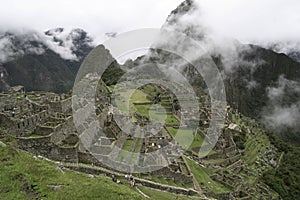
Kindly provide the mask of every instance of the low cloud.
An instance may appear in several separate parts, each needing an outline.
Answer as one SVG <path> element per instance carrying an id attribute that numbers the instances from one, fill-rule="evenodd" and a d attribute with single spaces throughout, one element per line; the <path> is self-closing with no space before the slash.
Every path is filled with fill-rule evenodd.
<path id="1" fill-rule="evenodd" d="M 219 58 L 222 64 L 224 71 L 224 78 L 230 78 L 232 74 L 242 67 L 249 69 L 250 74 L 249 79 L 245 80 L 248 89 L 252 89 L 259 84 L 252 79 L 252 75 L 258 67 L 264 64 L 264 60 L 258 59 L 247 59 L 243 56 L 252 52 L 253 48 L 247 44 L 242 44 L 239 40 L 235 39 L 232 35 L 219 32 L 214 28 L 215 24 L 211 24 L 207 20 L 206 13 L 202 11 L 205 7 L 197 1 L 189 1 L 187 0 L 174 12 L 168 17 L 167 21 L 163 26 L 163 30 L 167 31 L 166 37 L 162 37 L 156 46 L 157 47 L 167 45 L 177 46 L 179 48 L 183 48 L 178 51 L 184 51 L 188 54 L 194 54 L 194 58 L 198 58 L 202 53 L 206 53 L 212 56 Z M 198 46 L 194 48 L 190 46 L 192 42 L 180 41 L 177 33 L 181 33 L 185 34 L 197 42 L 199 46 L 203 49 L 199 50 Z"/>
<path id="2" fill-rule="evenodd" d="M 92 40 L 89 36 L 83 37 L 83 33 L 81 29 L 72 29 L 68 30 L 64 29 L 54 29 L 46 32 L 46 33 L 35 31 L 23 29 L 13 29 L 5 32 L 0 32 L 0 62 L 3 63 L 8 62 L 21 56 L 31 54 L 40 55 L 44 53 L 48 49 L 49 49 L 60 55 L 61 58 L 68 60 L 76 60 L 80 59 L 76 54 L 76 52 L 80 46 L 78 43 L 87 45 L 92 46 L 94 45 Z"/>
<path id="3" fill-rule="evenodd" d="M 262 120 L 266 127 L 276 132 L 283 132 L 289 130 L 293 130 L 293 132 L 299 132 L 300 128 L 300 123 L 299 125 L 300 117 L 300 83 L 298 82 L 286 79 L 284 76 L 280 76 L 275 86 L 267 88 L 267 94 L 269 100 L 267 106 L 263 110 L 262 116 Z"/>
<path id="4" fill-rule="evenodd" d="M 8 32 L 0 33 L 0 62 L 4 63 L 12 60 L 18 57 L 22 56 L 26 54 L 35 54 L 39 55 L 44 53 L 44 48 L 42 44 L 36 43 L 36 41 L 40 41 L 40 37 L 37 33 L 29 32 L 23 33 L 19 31 L 14 32 L 16 33 Z"/>

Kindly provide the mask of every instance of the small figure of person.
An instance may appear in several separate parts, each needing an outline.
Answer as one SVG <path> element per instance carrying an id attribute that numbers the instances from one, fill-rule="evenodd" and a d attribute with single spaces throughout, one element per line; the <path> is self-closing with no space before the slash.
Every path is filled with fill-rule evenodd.
<path id="1" fill-rule="evenodd" d="M 112 181 L 115 182 L 116 182 L 116 179 L 114 175 L 112 175 Z"/>

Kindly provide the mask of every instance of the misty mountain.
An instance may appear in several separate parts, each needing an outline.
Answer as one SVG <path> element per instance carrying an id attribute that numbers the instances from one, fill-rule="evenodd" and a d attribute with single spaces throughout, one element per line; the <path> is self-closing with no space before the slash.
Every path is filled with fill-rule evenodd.
<path id="1" fill-rule="evenodd" d="M 218 38 L 200 23 L 196 19 L 201 11 L 192 0 L 186 0 L 171 12 L 162 28 L 182 33 L 192 38 L 201 44 L 209 53 L 223 75 L 228 103 L 245 115 L 258 119 L 266 126 L 276 131 L 298 133 L 299 129 L 292 124 L 285 128 L 278 122 L 282 117 L 277 110 L 285 111 L 295 107 L 297 111 L 293 116 L 284 116 L 291 119 L 300 116 L 297 88 L 290 94 L 290 90 L 282 90 L 281 95 L 289 98 L 273 103 L 270 92 L 279 88 L 283 76 L 286 81 L 299 83 L 300 71 L 300 64 L 297 60 L 297 52 L 291 52 L 287 55 L 254 45 L 242 44 L 233 39 L 226 40 Z M 67 92 L 72 88 L 76 73 L 82 61 L 93 47 L 93 40 L 84 30 L 80 29 L 67 30 L 63 28 L 57 28 L 46 31 L 41 34 L 33 31 L 29 32 L 12 31 L 1 32 L 0 37 L 0 71 L 2 75 L 0 89 L 5 90 L 10 85 L 24 85 L 27 90 L 38 90 L 60 92 Z M 123 73 L 118 63 L 114 62 L 103 78 L 108 85 L 114 84 Z M 167 43 L 172 44 L 176 41 L 179 46 L 181 41 L 177 41 L 176 35 L 169 35 Z M 136 65 L 146 62 L 148 66 L 156 67 L 143 58 L 131 64 Z M 189 69 L 188 78 L 192 81 L 198 78 L 197 73 L 192 73 Z M 163 60 L 167 60 L 167 54 L 157 54 Z M 197 83 L 204 85 L 203 80 Z M 131 69 L 134 66 L 126 66 Z"/>
<path id="2" fill-rule="evenodd" d="M 293 59 L 298 62 L 300 62 L 300 51 L 293 51 L 287 54 L 287 55 Z"/>
<path id="3" fill-rule="evenodd" d="M 211 57 L 223 75 L 224 83 L 226 91 L 227 102 L 233 107 L 237 109 L 245 115 L 259 120 L 263 125 L 286 138 L 294 142 L 300 143 L 300 128 L 298 123 L 292 123 L 296 119 L 300 119 L 300 64 L 297 60 L 297 53 L 291 53 L 287 55 L 281 53 L 277 53 L 273 50 L 250 44 L 243 44 L 233 39 L 221 38 L 200 23 L 196 22 L 197 17 L 201 17 L 201 11 L 192 0 L 186 0 L 169 15 L 166 22 L 161 29 L 169 31 L 168 38 L 161 44 L 157 44 L 158 47 L 165 45 L 174 45 L 174 41 L 177 41 L 176 45 L 183 46 L 175 33 L 172 37 L 172 32 L 179 32 L 197 41 L 207 52 Z M 195 70 L 194 74 L 189 68 L 187 76 L 192 83 L 194 79 L 199 79 L 199 75 Z M 275 102 L 271 91 L 278 91 L 277 97 L 279 100 Z M 168 54 L 161 54 L 157 57 L 166 57 L 159 60 L 168 60 Z M 205 87 L 204 81 L 195 81 Z M 285 118 L 285 124 L 279 123 Z M 192 50 L 191 53 L 195 54 L 196 50 Z M 288 110 L 296 110 L 292 113 Z M 281 83 L 284 79 L 285 83 Z"/>
<path id="4" fill-rule="evenodd" d="M 72 88 L 76 73 L 80 66 L 84 58 L 90 51 L 93 47 L 93 41 L 83 29 L 75 29 L 68 31 L 62 28 L 57 28 L 55 29 L 49 30 L 44 33 L 40 33 L 33 31 L 22 32 L 18 31 L 8 31 L 0 33 L 0 63 L 2 63 L 2 70 L 5 71 L 5 77 L 1 81 L 6 83 L 0 89 L 3 90 L 7 89 L 7 85 L 24 85 L 27 90 L 36 90 L 60 92 L 67 92 Z"/>
<path id="5" fill-rule="evenodd" d="M 278 53 L 282 53 L 288 56 L 294 60 L 298 62 L 300 62 L 300 43 L 296 41 L 283 41 L 279 42 L 263 44 L 262 45 L 264 48 L 272 50 Z"/>

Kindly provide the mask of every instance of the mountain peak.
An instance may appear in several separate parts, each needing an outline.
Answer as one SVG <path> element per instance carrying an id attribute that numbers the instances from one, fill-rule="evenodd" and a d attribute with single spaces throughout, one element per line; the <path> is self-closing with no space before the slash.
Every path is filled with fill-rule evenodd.
<path id="1" fill-rule="evenodd" d="M 180 16 L 182 16 L 190 12 L 191 12 L 197 8 L 197 6 L 194 0 L 186 0 L 180 4 L 177 8 L 173 10 L 167 18 L 167 23 L 170 24 L 174 23 L 178 20 L 175 20 Z"/>
<path id="2" fill-rule="evenodd" d="M 64 28 L 59 27 L 59 28 L 50 29 L 46 31 L 45 32 L 46 35 L 51 36 L 61 33 L 64 31 Z"/>

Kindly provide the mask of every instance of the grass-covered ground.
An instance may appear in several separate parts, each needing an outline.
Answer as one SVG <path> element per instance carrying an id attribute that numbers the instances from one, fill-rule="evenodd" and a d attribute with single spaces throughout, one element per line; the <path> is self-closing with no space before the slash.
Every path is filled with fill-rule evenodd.
<path id="1" fill-rule="evenodd" d="M 100 175 L 94 178 L 91 178 L 87 175 L 66 170 L 62 172 L 57 168 L 56 164 L 40 159 L 36 159 L 30 154 L 18 151 L 10 147 L 0 147 L 0 199 L 143 199 L 143 197 L 128 185 L 118 184 L 112 182 L 111 178 Z"/>
<path id="2" fill-rule="evenodd" d="M 121 161 L 125 161 L 126 160 L 131 149 L 133 144 L 133 140 L 132 139 L 128 139 L 124 142 L 121 152 L 120 150 L 120 154 L 118 156 L 117 160 Z"/>
<path id="3" fill-rule="evenodd" d="M 135 112 L 142 116 L 144 116 L 148 118 L 150 118 L 150 113 L 149 111 L 151 107 L 151 104 L 146 104 L 142 105 L 136 104 L 134 103 L 149 103 L 149 99 L 153 98 L 155 96 L 150 96 L 150 97 L 144 92 L 142 90 L 138 90 L 128 89 L 128 90 L 121 92 L 119 92 L 120 96 L 120 99 L 116 99 L 116 104 L 119 109 L 124 112 L 130 112 L 133 118 L 133 122 L 137 120 L 133 117 Z M 158 122 L 169 124 L 174 124 L 178 125 L 180 124 L 179 120 L 175 118 L 172 114 L 168 113 L 161 114 L 156 112 L 157 111 L 152 111 L 151 116 L 152 120 L 156 120 Z M 158 91 L 154 91 L 153 86 L 149 85 L 146 87 L 151 89 L 148 90 L 153 92 L 148 92 L 151 94 L 156 95 Z M 126 104 L 126 103 L 125 99 L 129 99 L 129 111 Z"/>
<path id="4" fill-rule="evenodd" d="M 188 188 L 193 188 L 193 183 L 183 184 L 176 182 L 173 181 L 173 180 L 162 178 L 164 177 L 158 177 L 154 175 L 150 174 L 145 174 L 147 175 L 141 175 L 141 178 L 147 179 L 152 181 L 155 182 L 167 185 L 179 187 Z"/>
<path id="5" fill-rule="evenodd" d="M 208 168 L 206 168 L 202 167 L 195 162 L 187 158 L 187 162 L 191 170 L 199 184 L 200 188 L 205 189 L 207 189 L 217 194 L 231 192 L 231 190 L 230 190 L 223 185 L 211 179 L 209 175 L 210 172 Z"/>
<path id="6" fill-rule="evenodd" d="M 93 176 L 67 170 L 60 170 L 55 163 L 39 158 L 35 158 L 30 154 L 13 148 L 9 146 L 5 147 L 0 146 L 0 199 L 56 199 L 107 199 L 111 200 L 118 199 L 131 200 L 138 199 L 147 199 L 142 195 L 136 189 L 131 187 L 127 182 L 120 177 L 122 184 L 114 183 L 111 178 L 103 175 Z M 152 199 L 158 200 L 189 199 L 199 199 L 199 197 L 195 196 L 190 197 L 156 190 L 139 185 L 136 187 Z M 165 183 L 170 185 L 179 186 L 175 184 L 161 179 L 155 181 Z M 186 187 L 193 187 L 191 185 Z"/>
<path id="7" fill-rule="evenodd" d="M 161 191 L 160 191 L 153 189 L 142 186 L 138 186 L 138 190 L 139 189 L 151 199 L 157 200 L 156 199 L 174 200 L 187 200 L 196 199 L 200 199 L 199 197 L 195 196 L 188 196 L 172 194 L 167 192 Z"/>
<path id="8" fill-rule="evenodd" d="M 190 141 L 193 140 L 191 144 L 189 146 L 187 150 L 188 151 L 192 152 L 193 154 L 197 155 L 200 153 L 197 151 L 195 151 L 195 149 L 199 150 L 199 149 L 202 145 L 206 145 L 207 143 L 204 139 L 200 134 L 195 134 L 194 135 L 193 130 L 180 130 L 173 127 L 167 127 L 168 132 L 174 137 L 175 137 L 184 143 L 186 142 L 184 140 Z M 178 134 L 180 135 L 177 135 Z"/>

